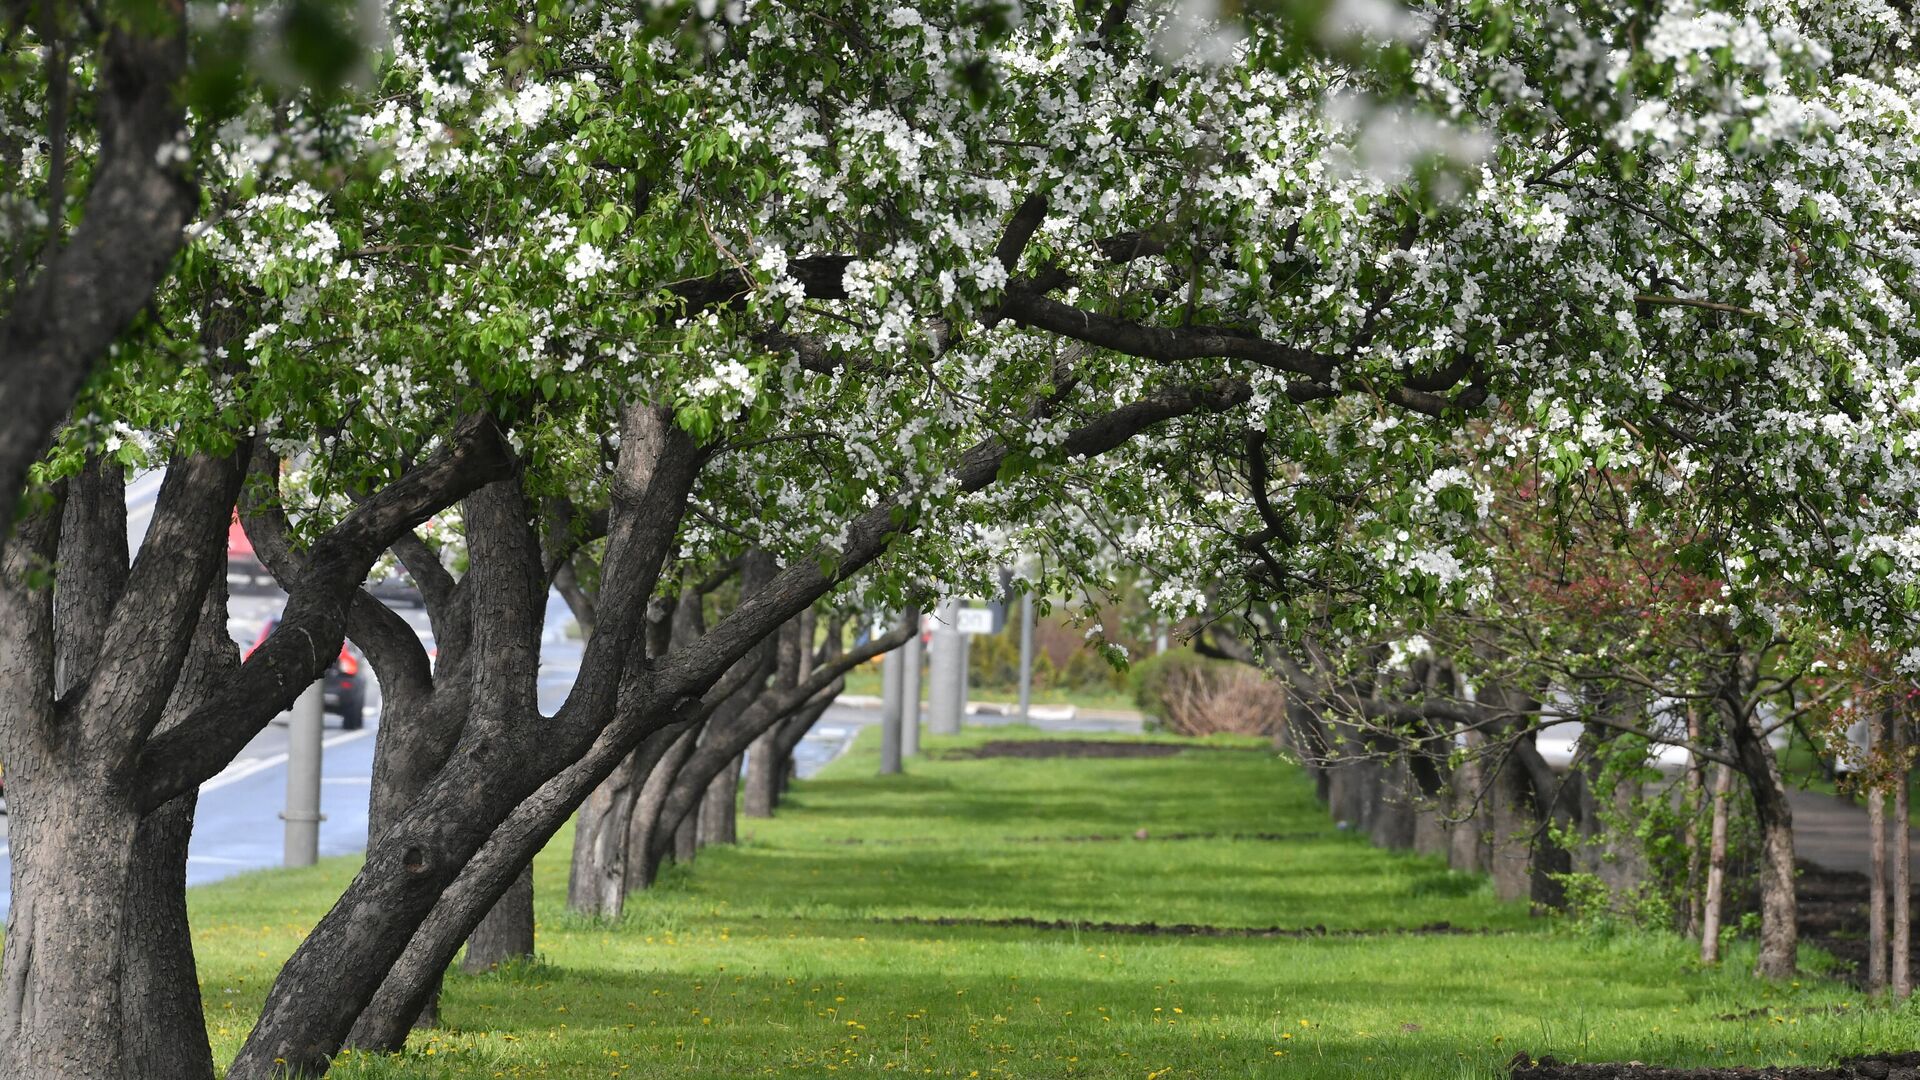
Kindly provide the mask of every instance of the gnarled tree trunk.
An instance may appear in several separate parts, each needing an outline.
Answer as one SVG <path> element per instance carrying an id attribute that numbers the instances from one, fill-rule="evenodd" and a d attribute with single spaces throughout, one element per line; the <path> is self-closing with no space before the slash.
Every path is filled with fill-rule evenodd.
<path id="1" fill-rule="evenodd" d="M 1781 769 L 1753 708 L 1751 691 L 1757 680 L 1752 656 L 1744 653 L 1731 666 L 1729 677 L 1721 692 L 1721 703 L 1727 716 L 1731 745 L 1750 793 L 1761 838 L 1761 858 L 1758 877 L 1761 912 L 1760 947 L 1755 966 L 1755 976 L 1772 979 L 1790 978 L 1796 972 L 1798 935 L 1792 814 Z"/>

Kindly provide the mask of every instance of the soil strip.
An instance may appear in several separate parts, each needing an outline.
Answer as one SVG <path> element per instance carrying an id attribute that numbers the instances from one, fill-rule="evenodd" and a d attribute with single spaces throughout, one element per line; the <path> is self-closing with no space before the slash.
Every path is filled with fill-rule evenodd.
<path id="1" fill-rule="evenodd" d="M 1130 742 L 1090 739 L 1017 739 L 991 741 L 976 747 L 952 749 L 935 755 L 942 760 L 957 760 L 1003 758 L 1037 759 L 1066 758 L 1164 758 L 1191 752 L 1216 753 L 1265 753 L 1254 749 L 1161 742 Z"/>
<path id="2" fill-rule="evenodd" d="M 1120 923 L 1065 920 L 1042 920 L 1029 917 L 990 918 L 976 917 L 925 917 L 905 916 L 875 921 L 909 925 L 952 927 L 978 927 L 1151 936 L 1233 938 L 1288 938 L 1293 939 L 1419 936 L 1488 936 L 1504 934 L 1511 931 L 1460 927 L 1444 922 L 1431 923 L 1415 928 L 1361 929 L 1329 929 L 1322 925 L 1307 927 L 1227 927 L 1199 924 Z"/>
<path id="3" fill-rule="evenodd" d="M 1327 832 L 1257 833 L 1180 832 L 1153 834 L 1141 830 L 1131 834 L 1105 834 L 1054 836 L 1004 837 L 998 841 L 1004 844 L 1101 843 L 1108 842 L 1139 841 L 1169 842 L 1211 840 L 1242 842 L 1295 842 L 1328 839 L 1332 835 Z M 906 846 L 944 844 L 949 842 L 939 837 L 876 839 L 854 837 L 832 839 L 823 842 L 836 846 Z"/>
<path id="4" fill-rule="evenodd" d="M 1509 1062 L 1511 1080 L 1763 1080 L 1920 1080 L 1920 1051 L 1848 1058 L 1833 1066 L 1776 1066 L 1709 1068 L 1672 1068 L 1635 1062 L 1619 1063 L 1563 1064 L 1549 1055 L 1534 1059 L 1523 1051 Z"/>

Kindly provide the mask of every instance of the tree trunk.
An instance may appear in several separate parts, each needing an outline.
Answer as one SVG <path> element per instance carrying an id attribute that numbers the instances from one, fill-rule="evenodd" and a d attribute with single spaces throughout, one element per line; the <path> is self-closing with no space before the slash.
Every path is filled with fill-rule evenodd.
<path id="1" fill-rule="evenodd" d="M 683 866 L 691 863 L 697 853 L 698 845 L 698 814 L 688 814 L 681 817 L 672 834 L 672 857 L 676 863 Z"/>
<path id="2" fill-rule="evenodd" d="M 1888 976 L 1888 879 L 1884 777 L 1874 775 L 1880 751 L 1885 750 L 1888 716 L 1884 712 L 1868 722 L 1868 775 L 1873 778 L 1866 792 L 1869 826 L 1870 868 L 1869 912 L 1869 946 L 1867 988 L 1871 994 L 1886 991 Z"/>
<path id="3" fill-rule="evenodd" d="M 730 759 L 708 785 L 700 806 L 697 841 L 700 846 L 720 844 L 729 845 L 737 842 L 736 816 L 741 759 L 736 755 Z"/>
<path id="4" fill-rule="evenodd" d="M 1687 855 L 1686 897 L 1688 901 L 1681 932 L 1690 937 L 1698 934 L 1700 929 L 1702 876 L 1704 872 L 1704 849 L 1699 832 L 1699 822 L 1705 798 L 1705 773 L 1703 761 L 1697 753 L 1689 752 L 1684 797 L 1685 819 L 1683 842 Z M 1687 707 L 1688 738 L 1696 744 L 1703 743 L 1705 736 L 1698 709 L 1690 703 Z"/>
<path id="5" fill-rule="evenodd" d="M 1489 838 L 1487 861 L 1496 897 L 1502 900 L 1530 899 L 1532 890 L 1532 835 L 1536 818 L 1531 803 L 1531 788 L 1520 765 L 1509 754 L 1496 765 L 1484 804 L 1487 811 L 1486 827 Z"/>
<path id="6" fill-rule="evenodd" d="M 638 746 L 611 768 L 599 760 L 612 755 L 591 753 L 524 801 L 476 854 L 424 920 L 352 1029 L 348 1044 L 361 1049 L 397 1050 L 406 1041 L 407 1025 L 395 1019 L 416 1010 L 453 957 L 461 942 L 475 934 L 483 916 L 496 910 L 504 893 L 519 879 L 512 867 L 527 865 L 564 822 L 570 808 L 593 787 L 599 769 L 619 768 L 637 758 L 647 764 L 658 762 L 691 725 L 684 723 L 647 735 Z"/>
<path id="7" fill-rule="evenodd" d="M 1454 819 L 1451 826 L 1449 864 L 1452 869 L 1465 873 L 1479 873 L 1485 871 L 1484 847 L 1481 840 L 1482 825 L 1474 809 L 1482 784 L 1483 763 L 1479 759 L 1478 752 L 1484 742 L 1484 736 L 1477 730 L 1463 731 L 1466 755 L 1454 772 L 1449 783 L 1449 816 Z"/>
<path id="8" fill-rule="evenodd" d="M 89 556 L 100 558 L 99 530 L 83 526 L 63 537 L 58 510 L 21 521 L 0 565 L 0 758 L 6 762 L 12 894 L 0 972 L 0 1076 L 119 1080 L 127 1074 L 121 1017 L 124 967 L 121 943 L 140 817 L 124 778 L 102 774 L 113 751 L 112 732 L 102 732 L 95 716 L 70 716 L 56 729 L 55 695 L 87 677 L 118 592 L 117 583 L 95 581 L 92 589 L 64 595 L 57 622 L 52 589 L 32 578 L 58 560 L 73 569 Z M 99 500 L 86 498 L 86 476 L 77 482 L 75 498 L 90 503 L 69 516 L 74 522 L 98 521 Z"/>
<path id="9" fill-rule="evenodd" d="M 568 908 L 586 917 L 614 919 L 620 916 L 626 892 L 628 833 L 640 793 L 641 763 L 638 749 L 598 786 L 578 811 L 569 877 Z"/>
<path id="10" fill-rule="evenodd" d="M 675 739 L 648 773 L 638 796 L 625 839 L 626 846 L 627 890 L 631 892 L 650 887 L 657 876 L 660 863 L 658 853 L 663 847 L 653 841 L 661 825 L 661 814 L 676 777 L 694 748 L 699 733 L 698 726 L 690 728 Z"/>
<path id="11" fill-rule="evenodd" d="M 523 867 L 512 883 L 470 935 L 461 970 L 471 973 L 484 972 L 515 960 L 531 960 L 534 955 L 534 893 L 531 864 Z"/>
<path id="12" fill-rule="evenodd" d="M 187 852 L 198 792 L 181 796 L 143 818 L 136 834 L 132 872 L 127 885 L 127 908 L 121 941 L 126 960 L 121 981 L 125 1052 L 130 1075 L 145 1080 L 209 1080 L 214 1073 L 187 915 L 185 880 Z"/>
<path id="13" fill-rule="evenodd" d="M 1894 755 L 1893 858 L 1893 896 L 1890 979 L 1892 992 L 1896 999 L 1904 999 L 1912 993 L 1910 966 L 1912 893 L 1910 855 L 1910 773 L 1908 716 L 1896 713 L 1890 725 Z"/>
<path id="14" fill-rule="evenodd" d="M 55 761 L 25 751 L 16 739 L 7 756 L 12 892 L 0 986 L 5 995 L 7 1028 L 0 1042 L 0 1077 L 58 1076 L 66 1080 L 121 1080 L 127 1075 L 122 1036 L 123 955 L 113 944 L 122 938 L 139 816 L 125 792 L 95 778 L 63 772 Z"/>
<path id="15" fill-rule="evenodd" d="M 741 815 L 750 818 L 768 818 L 772 816 L 778 799 L 779 777 L 782 761 L 778 758 L 780 726 L 776 725 L 755 739 L 748 752 L 742 780 Z"/>
<path id="16" fill-rule="evenodd" d="M 1739 663 L 1739 687 L 1728 694 L 1732 714 L 1730 726 L 1733 745 L 1751 794 L 1761 838 L 1762 855 L 1758 878 L 1761 912 L 1760 949 L 1754 972 L 1759 978 L 1788 979 L 1796 972 L 1798 935 L 1792 814 L 1777 760 L 1747 700 L 1745 689 L 1752 686 L 1752 659 L 1743 657 Z"/>
<path id="17" fill-rule="evenodd" d="M 882 684 L 881 731 L 881 759 L 879 769 L 880 775 L 894 775 L 902 772 L 902 728 L 904 680 L 903 663 L 900 651 L 896 650 L 883 657 L 881 675 Z"/>
<path id="18" fill-rule="evenodd" d="M 795 774 L 794 754 L 798 746 L 817 719 L 819 712 L 808 710 L 782 721 L 777 727 L 773 758 L 774 768 L 774 804 L 776 808 L 788 792 Z"/>
<path id="19" fill-rule="evenodd" d="M 1712 808 L 1706 882 L 1702 900 L 1701 941 L 1700 948 L 1701 964 L 1709 966 L 1717 964 L 1719 959 L 1719 940 L 1722 917 L 1729 825 L 1729 802 L 1733 770 L 1726 765 L 1716 767 L 1712 796 Z"/>

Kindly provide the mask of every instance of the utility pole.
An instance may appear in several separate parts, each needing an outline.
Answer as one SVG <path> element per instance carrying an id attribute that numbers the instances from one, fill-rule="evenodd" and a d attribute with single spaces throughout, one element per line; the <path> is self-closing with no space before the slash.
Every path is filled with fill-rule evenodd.
<path id="1" fill-rule="evenodd" d="M 323 705 L 321 685 L 317 680 L 303 691 L 292 706 L 289 725 L 288 774 L 286 808 L 281 815 L 285 823 L 284 865 L 288 867 L 309 867 L 317 861 L 319 826 L 324 817 L 320 812 L 320 795 L 322 764 Z"/>
<path id="2" fill-rule="evenodd" d="M 1021 595 L 1020 616 L 1021 622 L 1019 688 L 1019 721 L 1023 724 L 1031 724 L 1030 712 L 1034 653 L 1035 620 L 1033 599 L 1030 591 Z"/>
<path id="3" fill-rule="evenodd" d="M 929 691 L 929 730 L 934 735 L 952 735 L 959 733 L 965 706 L 966 678 L 965 639 L 957 626 L 959 601 L 949 598 L 938 605 L 934 619 L 928 669 Z"/>
<path id="4" fill-rule="evenodd" d="M 920 630 L 921 618 L 919 608 L 909 609 L 907 619 L 914 633 L 899 651 L 902 669 L 901 690 L 901 752 L 903 759 L 917 756 L 919 752 L 921 709 L 922 666 L 924 655 Z"/>
<path id="5" fill-rule="evenodd" d="M 881 722 L 882 733 L 880 775 L 892 775 L 902 772 L 902 737 L 904 664 L 900 648 L 883 655 L 881 669 L 882 691 Z"/>

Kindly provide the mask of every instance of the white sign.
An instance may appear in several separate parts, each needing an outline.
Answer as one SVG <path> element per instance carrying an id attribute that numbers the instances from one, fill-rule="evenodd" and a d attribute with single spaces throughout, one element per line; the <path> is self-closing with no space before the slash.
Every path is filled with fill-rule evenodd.
<path id="1" fill-rule="evenodd" d="M 987 608 L 969 608 L 957 609 L 957 628 L 961 634 L 977 635 L 992 634 L 994 630 L 994 621 L 993 612 Z"/>

